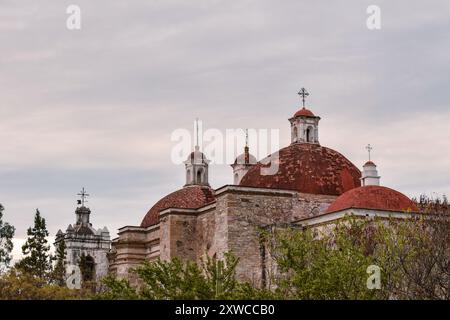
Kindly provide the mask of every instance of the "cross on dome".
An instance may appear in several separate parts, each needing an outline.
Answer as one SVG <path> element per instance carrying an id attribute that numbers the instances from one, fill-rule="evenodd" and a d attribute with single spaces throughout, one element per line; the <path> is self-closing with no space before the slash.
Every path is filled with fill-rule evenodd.
<path id="1" fill-rule="evenodd" d="M 370 162 L 371 160 L 371 152 L 373 149 L 373 148 L 369 143 L 366 147 L 366 149 L 368 152 L 368 158 Z"/>
<path id="2" fill-rule="evenodd" d="M 298 95 L 302 97 L 302 104 L 304 108 L 305 106 L 305 98 L 310 95 L 309 94 L 305 88 L 303 86 L 298 93 Z"/>

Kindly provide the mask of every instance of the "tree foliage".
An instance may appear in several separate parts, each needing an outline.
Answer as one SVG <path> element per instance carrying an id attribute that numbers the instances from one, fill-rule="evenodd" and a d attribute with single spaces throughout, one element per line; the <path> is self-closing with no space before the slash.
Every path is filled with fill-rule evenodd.
<path id="1" fill-rule="evenodd" d="M 49 234 L 46 227 L 46 221 L 41 215 L 37 208 L 34 220 L 34 226 L 27 229 L 27 233 L 28 237 L 25 244 L 22 247 L 24 258 L 18 262 L 16 266 L 25 272 L 36 276 L 43 279 L 49 277 L 52 269 L 52 261 L 53 259 L 49 253 L 50 247 L 46 238 Z"/>
<path id="2" fill-rule="evenodd" d="M 273 258 L 276 262 L 280 273 L 274 280 L 277 295 L 285 299 L 450 299 L 450 217 L 448 212 L 430 212 L 425 215 L 419 215 L 404 219 L 357 218 L 350 216 L 333 225 L 305 230 L 287 229 L 272 232 L 268 237 Z M 381 268 L 381 288 L 372 290 L 367 288 L 367 269 L 371 264 Z"/>
<path id="3" fill-rule="evenodd" d="M 13 248 L 13 244 L 12 240 L 15 232 L 15 228 L 6 222 L 3 222 L 3 214 L 4 208 L 0 203 L 0 274 L 5 271 L 8 267 L 11 260 L 12 259 L 11 252 Z"/>
<path id="4" fill-rule="evenodd" d="M 276 234 L 269 234 L 272 255 L 277 264 L 279 273 L 273 281 L 275 285 L 277 295 L 284 299 L 372 299 L 378 297 L 378 292 L 367 289 L 366 283 L 368 276 L 366 268 L 374 263 L 373 257 L 369 254 L 371 250 L 371 227 L 363 221 L 351 219 L 338 222 L 335 226 L 318 232 L 314 229 L 297 230 L 292 228 L 274 231 Z"/>
<path id="5" fill-rule="evenodd" d="M 235 276 L 235 268 L 239 260 L 230 253 L 226 253 L 223 260 L 216 259 L 215 257 L 208 257 L 204 259 L 200 265 L 192 261 L 184 262 L 176 257 L 170 261 L 157 260 L 153 262 L 146 262 L 133 271 L 138 277 L 140 281 L 140 289 L 135 289 L 125 280 L 120 280 L 109 277 L 104 282 L 107 288 L 102 297 L 109 299 L 113 298 L 120 299 L 162 299 L 166 300 L 171 299 L 187 299 L 191 300 L 196 299 L 204 300 L 221 299 L 249 299 L 253 296 L 264 297 L 265 291 L 254 288 L 249 284 L 239 282 Z"/>
<path id="6" fill-rule="evenodd" d="M 0 300 L 57 300 L 90 299 L 91 297 L 89 292 L 81 290 L 71 290 L 66 287 L 53 284 L 49 284 L 47 279 L 40 278 L 35 275 L 16 268 L 13 268 L 6 273 L 0 276 Z"/>
<path id="7" fill-rule="evenodd" d="M 56 249 L 56 261 L 55 266 L 53 270 L 53 281 L 57 284 L 61 286 L 65 285 L 65 271 L 66 273 L 65 267 L 66 249 L 66 245 L 64 239 L 60 239 L 62 240 L 58 242 Z"/>

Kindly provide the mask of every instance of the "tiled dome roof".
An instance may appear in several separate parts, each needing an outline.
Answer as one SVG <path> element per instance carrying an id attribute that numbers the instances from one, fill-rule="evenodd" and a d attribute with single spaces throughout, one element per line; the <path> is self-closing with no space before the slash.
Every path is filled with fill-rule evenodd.
<path id="1" fill-rule="evenodd" d="M 302 116 L 307 117 L 315 117 L 315 116 L 311 110 L 307 109 L 304 107 L 298 111 L 294 114 L 294 117 Z"/>
<path id="2" fill-rule="evenodd" d="M 261 174 L 261 169 L 270 165 L 264 165 L 260 162 L 249 170 L 247 174 L 243 177 L 240 183 L 241 186 L 271 188 L 295 190 L 305 193 L 333 195 L 339 195 L 349 190 L 360 186 L 361 173 L 359 169 L 337 151 L 316 144 L 304 143 L 294 143 L 287 147 L 279 150 L 278 171 L 273 175 L 265 175 Z"/>
<path id="3" fill-rule="evenodd" d="M 353 189 L 343 194 L 334 201 L 327 210 L 326 213 L 339 211 L 351 208 L 374 209 L 392 211 L 406 211 L 410 210 L 415 212 L 419 211 L 415 203 L 406 196 L 395 190 L 381 186 L 365 186 Z"/>
<path id="4" fill-rule="evenodd" d="M 159 212 L 166 209 L 171 208 L 196 209 L 214 201 L 215 199 L 214 194 L 214 190 L 209 187 L 194 185 L 192 186 L 187 186 L 172 193 L 164 197 L 155 204 L 147 213 L 141 223 L 141 227 L 147 227 L 159 223 Z"/>

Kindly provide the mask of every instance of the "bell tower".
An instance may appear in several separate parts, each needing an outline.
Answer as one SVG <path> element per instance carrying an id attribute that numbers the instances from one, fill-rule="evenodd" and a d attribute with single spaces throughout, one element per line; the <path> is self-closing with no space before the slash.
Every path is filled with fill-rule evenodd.
<path id="1" fill-rule="evenodd" d="M 298 93 L 302 98 L 302 108 L 295 113 L 293 117 L 289 119 L 291 126 L 291 144 L 296 143 L 308 143 L 319 144 L 319 137 L 318 126 L 320 119 L 320 117 L 314 115 L 313 112 L 306 108 L 305 107 L 305 99 L 309 94 L 304 87 Z"/>
<path id="2" fill-rule="evenodd" d="M 369 157 L 368 155 L 369 160 L 363 165 L 363 170 L 361 179 L 362 183 L 363 186 L 367 186 L 372 185 L 379 186 L 380 184 L 380 177 L 378 174 L 377 167 L 375 163 L 371 161 L 371 152 L 373 148 L 369 143 L 366 147 Z"/>
<path id="3" fill-rule="evenodd" d="M 194 151 L 190 154 L 185 162 L 184 161 L 186 172 L 186 182 L 185 186 L 196 185 L 209 186 L 208 177 L 208 169 L 210 160 L 208 160 L 204 154 L 200 150 L 199 143 L 199 139 L 198 118 L 196 121 L 196 143 Z"/>

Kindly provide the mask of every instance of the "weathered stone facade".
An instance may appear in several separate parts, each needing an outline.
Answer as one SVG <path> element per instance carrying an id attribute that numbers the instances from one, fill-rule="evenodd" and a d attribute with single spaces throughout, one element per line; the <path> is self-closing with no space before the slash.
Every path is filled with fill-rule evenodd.
<path id="1" fill-rule="evenodd" d="M 134 279 L 129 270 L 144 261 L 159 257 L 165 261 L 176 257 L 186 260 L 199 261 L 207 255 L 222 258 L 225 252 L 231 251 L 240 260 L 236 271 L 239 279 L 253 282 L 259 286 L 262 282 L 264 268 L 261 253 L 260 230 L 270 224 L 286 224 L 299 219 L 309 217 L 323 213 L 336 196 L 303 194 L 289 190 L 280 190 L 234 186 L 225 186 L 215 191 L 216 201 L 199 209 L 183 209 L 171 208 L 161 211 L 159 224 L 148 228 L 134 227 L 125 227 L 119 230 L 119 238 L 113 240 L 113 247 L 110 270 L 120 277 Z"/>
<path id="2" fill-rule="evenodd" d="M 73 226 L 69 225 L 65 233 L 59 230 L 56 236 L 55 243 L 56 248 L 62 240 L 66 246 L 66 256 L 65 263 L 66 267 L 79 266 L 80 258 L 84 255 L 92 268 L 93 280 L 99 280 L 108 274 L 109 266 L 109 262 L 107 256 L 111 246 L 109 230 L 105 227 L 97 230 L 93 228 L 89 218 L 91 210 L 83 205 L 77 208 L 75 212 L 77 217 L 77 221 Z"/>

